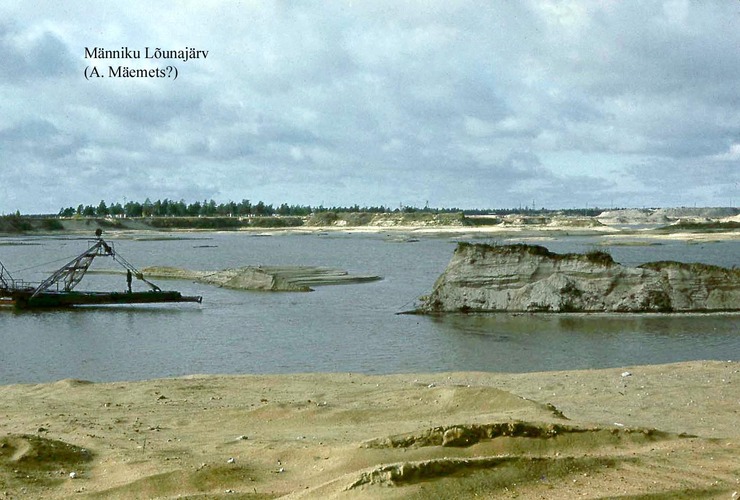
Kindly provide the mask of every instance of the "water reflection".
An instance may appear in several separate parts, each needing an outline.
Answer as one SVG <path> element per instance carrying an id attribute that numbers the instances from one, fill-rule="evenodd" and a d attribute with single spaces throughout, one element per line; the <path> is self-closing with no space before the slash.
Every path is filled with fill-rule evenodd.
<path id="1" fill-rule="evenodd" d="M 475 369 L 517 372 L 568 369 L 582 369 L 629 365 L 663 363 L 695 359 L 718 359 L 718 353 L 725 352 L 729 358 L 738 357 L 737 345 L 740 332 L 740 314 L 629 314 L 625 315 L 577 314 L 457 314 L 431 317 L 430 322 L 439 333 L 457 340 L 457 345 L 453 355 L 465 357 Z"/>

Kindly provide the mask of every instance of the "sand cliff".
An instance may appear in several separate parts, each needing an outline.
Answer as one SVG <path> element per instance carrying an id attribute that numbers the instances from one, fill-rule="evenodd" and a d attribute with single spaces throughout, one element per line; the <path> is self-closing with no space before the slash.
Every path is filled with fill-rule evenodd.
<path id="1" fill-rule="evenodd" d="M 459 312 L 492 311 L 545 312 L 664 312 L 731 311 L 740 310 L 740 270 L 700 264 L 687 264 L 675 262 L 655 262 L 636 267 L 627 267 L 614 262 L 610 255 L 596 250 L 585 254 L 556 254 L 543 247 L 534 245 L 510 245 L 500 246 L 460 243 L 444 273 L 438 278 L 430 295 L 425 300 L 419 312 Z"/>

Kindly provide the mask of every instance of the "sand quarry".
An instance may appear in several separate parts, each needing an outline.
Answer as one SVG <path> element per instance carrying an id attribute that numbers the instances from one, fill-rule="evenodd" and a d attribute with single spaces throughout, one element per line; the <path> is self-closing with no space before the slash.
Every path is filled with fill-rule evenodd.
<path id="1" fill-rule="evenodd" d="M 486 373 L 438 373 L 373 376 L 346 373 L 334 374 L 199 376 L 136 382 L 94 383 L 70 379 L 48 384 L 0 386 L 0 498 L 17 499 L 119 498 L 124 499 L 177 498 L 203 499 L 330 498 L 507 498 L 562 499 L 585 498 L 653 499 L 740 498 L 740 363 L 713 361 L 579 371 L 514 374 Z M 633 231 L 625 235 L 607 226 L 608 238 L 628 244 L 643 244 L 646 238 L 676 238 L 691 242 L 739 238 L 737 232 L 655 235 Z M 433 228 L 437 232 L 471 232 L 470 228 Z M 485 228 L 490 234 L 505 229 Z"/>
<path id="2" fill-rule="evenodd" d="M 676 364 L 582 371 L 521 374 L 473 373 L 406 374 L 371 376 L 346 373 L 285 375 L 199 376 L 138 382 L 94 383 L 72 380 L 36 385 L 0 386 L 0 498 L 494 498 L 738 498 L 740 486 L 740 362 L 693 362 Z"/>

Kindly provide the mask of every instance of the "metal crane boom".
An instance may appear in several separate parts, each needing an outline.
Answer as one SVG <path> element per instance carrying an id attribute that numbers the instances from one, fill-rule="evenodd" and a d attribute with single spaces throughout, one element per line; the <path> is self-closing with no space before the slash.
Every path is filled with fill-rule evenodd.
<path id="1" fill-rule="evenodd" d="M 35 288 L 32 297 L 36 297 L 39 294 L 47 290 L 52 286 L 61 282 L 63 283 L 63 291 L 68 292 L 72 290 L 81 280 L 96 256 L 110 256 L 114 255 L 113 248 L 100 237 L 90 248 L 55 272 Z"/>
<path id="2" fill-rule="evenodd" d="M 141 272 L 121 256 L 117 255 L 112 245 L 110 245 L 98 236 L 97 241 L 87 250 L 55 272 L 35 288 L 32 297 L 34 297 L 58 283 L 63 283 L 62 290 L 66 292 L 73 290 L 76 285 L 81 281 L 95 257 L 102 256 L 110 256 L 130 272 L 134 276 L 138 279 L 146 283 L 152 290 L 157 291 L 161 290 L 158 286 L 146 280 Z"/>

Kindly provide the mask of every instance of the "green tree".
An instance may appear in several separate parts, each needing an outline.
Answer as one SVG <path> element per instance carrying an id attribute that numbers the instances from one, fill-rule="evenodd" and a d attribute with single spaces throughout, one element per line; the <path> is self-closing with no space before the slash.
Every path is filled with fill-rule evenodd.
<path id="1" fill-rule="evenodd" d="M 251 214 L 252 212 L 252 206 L 250 201 L 246 199 L 243 199 L 238 205 L 237 210 L 238 214 L 242 216 L 247 216 Z"/>
<path id="2" fill-rule="evenodd" d="M 109 208 L 109 214 L 113 216 L 120 216 L 124 214 L 124 209 L 121 205 L 120 203 L 113 203 Z"/>
<path id="3" fill-rule="evenodd" d="M 225 205 L 226 211 L 226 215 L 233 216 L 237 216 L 238 214 L 238 205 L 232 201 L 230 201 Z"/>
<path id="4" fill-rule="evenodd" d="M 127 202 L 124 207 L 125 213 L 127 217 L 143 217 L 143 206 L 138 202 Z"/>
<path id="5" fill-rule="evenodd" d="M 266 208 L 265 204 L 261 201 L 260 200 L 254 208 L 254 214 L 259 216 L 266 215 Z"/>
<path id="6" fill-rule="evenodd" d="M 172 214 L 176 216 L 181 217 L 188 215 L 187 207 L 184 201 L 182 199 L 176 203 L 175 202 L 172 206 Z"/>
<path id="7" fill-rule="evenodd" d="M 188 206 L 188 215 L 192 216 L 196 216 L 201 215 L 201 211 L 202 207 L 200 202 L 196 201 Z"/>
<path id="8" fill-rule="evenodd" d="M 147 217 L 151 216 L 153 213 L 153 205 L 150 199 L 147 197 L 144 202 L 143 206 L 142 207 L 142 216 Z"/>

